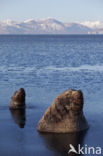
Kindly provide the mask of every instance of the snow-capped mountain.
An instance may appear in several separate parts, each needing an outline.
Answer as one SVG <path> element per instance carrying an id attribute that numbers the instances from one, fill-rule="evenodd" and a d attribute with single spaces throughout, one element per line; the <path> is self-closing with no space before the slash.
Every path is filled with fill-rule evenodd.
<path id="1" fill-rule="evenodd" d="M 89 31 L 92 31 L 91 28 L 88 27 L 78 23 L 66 23 L 65 25 L 68 33 L 71 34 L 88 34 Z"/>
<path id="2" fill-rule="evenodd" d="M 103 22 L 97 21 L 84 21 L 86 22 L 81 22 L 82 25 L 89 27 L 93 29 L 99 29 L 103 28 Z"/>
<path id="3" fill-rule="evenodd" d="M 70 23 L 64 23 L 52 18 L 46 18 L 48 19 L 36 20 L 32 19 L 21 22 L 17 22 L 9 20 L 3 21 L 0 22 L 0 34 L 84 34 L 93 33 L 96 28 L 96 31 L 98 27 L 98 29 L 103 28 L 103 22 L 88 22 L 90 21 L 79 23 L 80 22 Z"/>

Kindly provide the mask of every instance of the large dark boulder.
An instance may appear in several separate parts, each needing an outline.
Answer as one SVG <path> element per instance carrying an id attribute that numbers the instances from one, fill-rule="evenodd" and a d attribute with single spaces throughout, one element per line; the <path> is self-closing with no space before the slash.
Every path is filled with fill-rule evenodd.
<path id="1" fill-rule="evenodd" d="M 26 94 L 24 89 L 22 88 L 19 89 L 19 90 L 15 92 L 13 96 L 12 95 L 9 107 L 10 109 L 14 109 L 25 108 L 25 98 Z"/>
<path id="2" fill-rule="evenodd" d="M 58 96 L 51 106 L 50 106 L 44 114 L 40 121 L 39 120 L 38 126 L 37 128 L 39 132 L 47 132 L 62 133 L 75 132 L 84 130 L 88 128 L 88 124 L 84 116 L 83 111 L 83 104 L 84 102 L 83 97 L 83 93 L 81 91 L 77 90 L 68 90 Z"/>

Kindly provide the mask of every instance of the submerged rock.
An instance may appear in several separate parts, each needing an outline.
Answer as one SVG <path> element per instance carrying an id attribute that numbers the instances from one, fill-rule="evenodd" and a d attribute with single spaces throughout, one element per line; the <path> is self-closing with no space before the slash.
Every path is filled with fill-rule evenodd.
<path id="1" fill-rule="evenodd" d="M 22 88 L 19 89 L 19 90 L 15 92 L 13 96 L 11 97 L 10 106 L 9 104 L 10 109 L 15 109 L 24 108 L 25 106 L 25 95 L 26 97 L 25 90 Z"/>
<path id="2" fill-rule="evenodd" d="M 41 132 L 48 132 L 61 133 L 76 132 L 84 130 L 88 128 L 88 124 L 83 114 L 83 104 L 84 102 L 83 97 L 83 93 L 81 91 L 77 90 L 68 90 L 58 96 L 53 103 L 47 110 L 44 114 L 40 121 L 39 121 L 37 129 Z"/>

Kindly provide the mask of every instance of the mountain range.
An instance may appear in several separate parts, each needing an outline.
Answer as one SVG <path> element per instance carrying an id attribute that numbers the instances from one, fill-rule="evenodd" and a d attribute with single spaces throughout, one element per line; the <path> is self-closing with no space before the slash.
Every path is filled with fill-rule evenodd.
<path id="1" fill-rule="evenodd" d="M 18 22 L 10 20 L 0 21 L 0 34 L 103 34 L 103 22 L 97 21 L 92 22 L 90 21 L 81 22 L 65 23 L 62 22 L 52 18 L 46 18 L 48 19 L 36 20 L 32 19 L 21 22 Z"/>

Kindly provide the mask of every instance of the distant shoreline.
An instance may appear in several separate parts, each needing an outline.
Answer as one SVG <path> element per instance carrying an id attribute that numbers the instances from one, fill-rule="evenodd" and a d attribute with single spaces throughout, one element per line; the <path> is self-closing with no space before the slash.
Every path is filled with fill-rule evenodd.
<path id="1" fill-rule="evenodd" d="M 0 34 L 0 36 L 103 36 L 103 34 Z"/>

